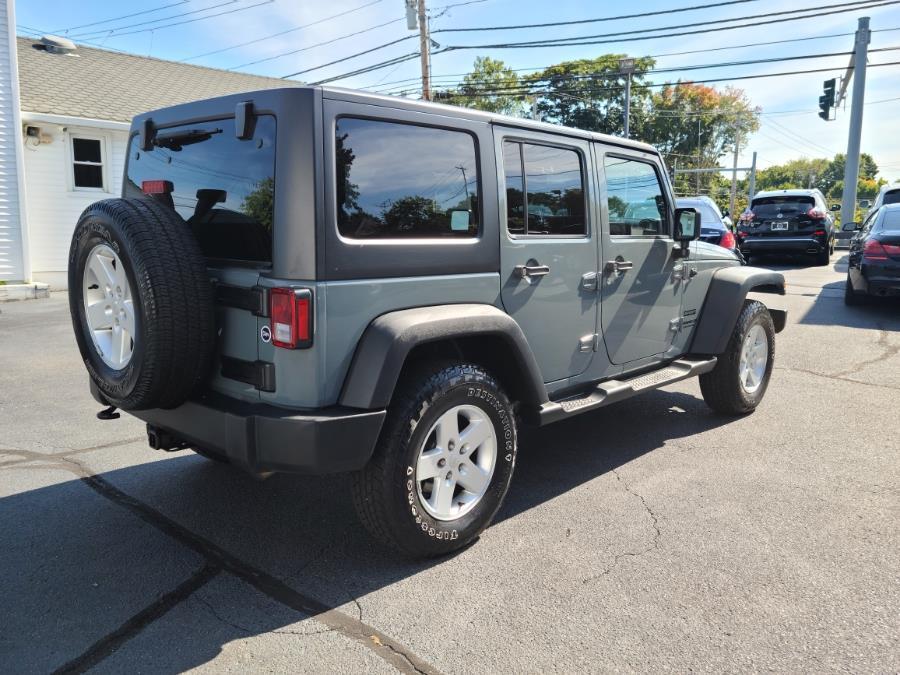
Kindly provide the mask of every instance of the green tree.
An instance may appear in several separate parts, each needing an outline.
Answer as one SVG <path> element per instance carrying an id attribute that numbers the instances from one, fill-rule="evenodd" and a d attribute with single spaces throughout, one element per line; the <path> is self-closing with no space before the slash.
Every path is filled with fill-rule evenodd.
<path id="1" fill-rule="evenodd" d="M 822 192 L 831 197 L 839 198 L 843 190 L 843 183 L 846 160 L 845 154 L 841 153 L 835 155 L 828 168 L 817 185 Z M 878 167 L 873 158 L 867 153 L 861 153 L 859 165 L 859 179 L 875 179 L 878 172 Z"/>
<path id="2" fill-rule="evenodd" d="M 487 57 L 476 57 L 472 71 L 465 76 L 461 85 L 455 90 L 436 93 L 435 98 L 451 104 L 495 113 L 511 115 L 521 114 L 524 104 L 524 97 L 519 91 L 521 85 L 517 74 L 501 61 Z"/>
<path id="3" fill-rule="evenodd" d="M 271 234 L 274 214 L 274 178 L 268 177 L 257 183 L 256 188 L 245 196 L 241 204 L 240 210 L 265 228 Z"/>
<path id="4" fill-rule="evenodd" d="M 652 108 L 649 114 L 647 129 L 642 139 L 656 146 L 663 155 L 668 165 L 683 168 L 706 168 L 718 166 L 722 157 L 731 150 L 736 142 L 745 143 L 751 133 L 759 128 L 759 108 L 752 105 L 743 90 L 730 87 L 720 91 L 713 87 L 687 82 L 679 82 L 665 87 L 651 96 Z M 678 193 L 704 193 L 719 186 L 721 175 L 711 174 L 676 174 L 675 186 Z"/>
<path id="5" fill-rule="evenodd" d="M 624 95 L 627 76 L 620 71 L 619 60 L 626 57 L 620 54 L 607 54 L 594 58 L 563 62 L 527 76 L 523 80 L 537 98 L 537 110 L 542 119 L 550 122 L 596 132 L 621 135 L 624 129 Z M 655 61 L 650 57 L 635 58 L 635 73 L 632 78 L 630 134 L 633 138 L 644 138 L 650 99 L 650 91 L 646 86 L 645 72 L 653 67 Z"/>

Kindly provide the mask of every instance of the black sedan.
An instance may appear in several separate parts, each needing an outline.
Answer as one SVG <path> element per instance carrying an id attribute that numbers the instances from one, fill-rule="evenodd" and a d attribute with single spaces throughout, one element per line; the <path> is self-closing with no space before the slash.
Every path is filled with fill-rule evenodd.
<path id="1" fill-rule="evenodd" d="M 869 214 L 863 224 L 847 223 L 842 227 L 842 231 L 857 231 L 850 244 L 848 275 L 845 290 L 845 301 L 848 305 L 857 304 L 863 297 L 870 296 L 881 297 L 900 296 L 900 204 L 888 204 Z"/>

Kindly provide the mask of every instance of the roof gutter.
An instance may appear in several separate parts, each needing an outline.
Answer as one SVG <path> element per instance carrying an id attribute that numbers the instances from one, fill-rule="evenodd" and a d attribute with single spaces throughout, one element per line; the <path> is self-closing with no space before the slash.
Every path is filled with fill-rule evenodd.
<path id="1" fill-rule="evenodd" d="M 74 126 L 112 130 L 128 131 L 131 126 L 130 122 L 125 122 L 87 118 L 73 116 L 22 111 L 21 118 L 23 122 L 30 122 L 51 124 L 63 126 Z"/>

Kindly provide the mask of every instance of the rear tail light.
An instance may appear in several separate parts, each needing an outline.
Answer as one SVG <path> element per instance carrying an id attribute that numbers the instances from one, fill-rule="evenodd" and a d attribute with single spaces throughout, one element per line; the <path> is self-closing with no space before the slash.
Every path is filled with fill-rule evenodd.
<path id="1" fill-rule="evenodd" d="M 818 229 L 813 232 L 814 237 L 815 236 L 825 236 L 827 232 L 823 229 Z"/>
<path id="2" fill-rule="evenodd" d="M 147 195 L 161 195 L 170 194 L 173 190 L 173 182 L 166 180 L 146 180 L 141 183 L 142 192 Z"/>
<path id="3" fill-rule="evenodd" d="M 870 239 L 865 243 L 863 251 L 863 257 L 868 260 L 881 261 L 887 261 L 888 253 L 879 241 Z"/>
<path id="4" fill-rule="evenodd" d="M 730 230 L 726 230 L 722 236 L 720 241 L 718 245 L 727 249 L 731 249 L 735 248 L 736 240 L 733 234 Z"/>
<path id="5" fill-rule="evenodd" d="M 291 349 L 311 347 L 312 343 L 313 328 L 312 295 L 309 289 L 277 288 L 272 288 L 269 293 L 270 301 L 270 315 L 272 342 L 274 346 Z"/>
<path id="6" fill-rule="evenodd" d="M 742 239 L 747 237 L 750 234 L 748 232 L 740 230 L 737 231 L 737 236 Z"/>
<path id="7" fill-rule="evenodd" d="M 882 246 L 885 251 L 889 256 L 896 257 L 900 257 L 900 245 L 884 244 L 883 242 Z"/>
<path id="8" fill-rule="evenodd" d="M 825 211 L 817 208 L 812 208 L 807 211 L 808 216 L 813 219 L 825 219 L 826 215 Z"/>

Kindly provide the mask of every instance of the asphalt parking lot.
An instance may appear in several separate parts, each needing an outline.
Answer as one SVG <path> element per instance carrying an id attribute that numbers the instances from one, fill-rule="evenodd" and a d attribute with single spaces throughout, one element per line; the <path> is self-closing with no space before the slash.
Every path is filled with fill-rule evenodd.
<path id="1" fill-rule="evenodd" d="M 188 452 L 165 454 L 148 449 L 142 424 L 133 418 L 99 422 L 71 331 L 66 296 L 0 305 L 0 608 L 0 669 L 4 672 L 93 671 L 102 672 L 248 671 L 341 672 L 733 671 L 738 670 L 897 672 L 900 668 L 900 339 L 900 307 L 896 303 L 846 308 L 842 299 L 845 268 L 839 251 L 828 268 L 793 260 L 759 260 L 787 273 L 789 326 L 778 336 L 775 373 L 765 401 L 754 415 L 739 419 L 719 418 L 707 409 L 693 380 L 527 434 L 506 505 L 479 542 L 452 558 L 419 564 L 398 559 L 378 547 L 354 517 L 346 477 L 275 476 L 263 482 Z"/>

